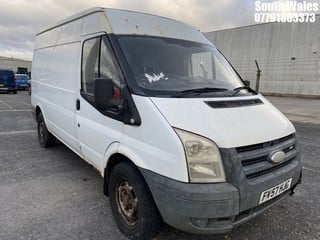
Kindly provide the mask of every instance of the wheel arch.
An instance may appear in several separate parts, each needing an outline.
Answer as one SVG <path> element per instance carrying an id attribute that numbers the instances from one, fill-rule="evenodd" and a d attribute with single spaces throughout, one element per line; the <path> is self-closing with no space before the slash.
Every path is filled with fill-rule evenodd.
<path id="1" fill-rule="evenodd" d="M 108 196 L 108 189 L 109 177 L 112 171 L 115 166 L 122 162 L 127 162 L 131 163 L 132 166 L 138 169 L 137 167 L 132 160 L 123 154 L 118 152 L 115 152 L 109 157 L 105 168 L 104 169 L 104 183 L 103 190 L 105 195 Z"/>
<path id="2" fill-rule="evenodd" d="M 38 120 L 39 114 L 42 113 L 43 114 L 41 109 L 39 105 L 37 105 L 35 109 L 35 118 L 37 122 Z"/>

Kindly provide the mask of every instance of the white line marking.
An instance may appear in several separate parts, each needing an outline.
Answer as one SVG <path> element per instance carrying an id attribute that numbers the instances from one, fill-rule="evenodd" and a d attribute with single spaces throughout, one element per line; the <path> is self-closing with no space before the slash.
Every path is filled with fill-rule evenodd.
<path id="1" fill-rule="evenodd" d="M 31 110 L 29 109 L 17 109 L 19 110 L 13 109 L 9 109 L 11 110 L 0 110 L 0 112 L 31 112 Z"/>
<path id="2" fill-rule="evenodd" d="M 14 108 L 8 104 L 6 103 L 4 102 L 6 101 L 0 101 L 0 102 L 10 109 L 13 110 Z"/>
<path id="3" fill-rule="evenodd" d="M 22 101 L 15 101 L 5 100 L 6 102 L 17 103 L 23 104 L 23 105 L 31 107 L 31 104 L 26 103 Z"/>
<path id="4" fill-rule="evenodd" d="M 31 133 L 35 133 L 38 131 L 34 130 L 25 130 L 21 131 L 12 131 L 4 132 L 0 132 L 0 136 L 3 135 L 11 135 L 18 134 Z"/>
<path id="5" fill-rule="evenodd" d="M 309 168 L 303 167 L 301 168 L 307 171 L 310 171 L 315 173 L 319 173 L 319 171 Z"/>

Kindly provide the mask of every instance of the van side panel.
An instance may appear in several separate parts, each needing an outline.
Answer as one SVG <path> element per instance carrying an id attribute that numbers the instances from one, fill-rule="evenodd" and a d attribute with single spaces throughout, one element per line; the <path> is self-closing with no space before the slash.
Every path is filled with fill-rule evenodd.
<path id="1" fill-rule="evenodd" d="M 39 105 L 43 113 L 48 129 L 56 136 L 72 149 L 78 152 L 78 145 L 75 136 L 75 122 L 76 90 L 78 86 L 77 84 L 80 78 L 79 63 L 80 52 L 81 48 L 80 39 L 82 24 L 83 20 L 79 20 L 44 33 L 37 37 L 36 46 L 37 48 L 34 53 L 33 66 L 33 71 L 32 88 L 33 86 L 32 103 L 33 106 Z"/>
<path id="2" fill-rule="evenodd" d="M 80 41 L 81 34 L 83 22 L 83 18 L 78 20 L 74 21 L 64 25 L 54 28 L 50 30 L 37 35 L 35 46 L 36 51 L 38 49 L 50 47 L 59 45 L 64 44 Z"/>

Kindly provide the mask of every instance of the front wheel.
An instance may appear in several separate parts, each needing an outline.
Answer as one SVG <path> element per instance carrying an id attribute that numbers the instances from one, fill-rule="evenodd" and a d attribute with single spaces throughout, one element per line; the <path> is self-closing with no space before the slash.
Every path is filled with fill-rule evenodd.
<path id="1" fill-rule="evenodd" d="M 140 173 L 134 165 L 128 162 L 121 162 L 111 172 L 109 183 L 109 196 L 111 208 L 117 225 L 121 232 L 131 239 L 150 239 L 162 230 L 162 220 L 148 187 Z"/>
<path id="2" fill-rule="evenodd" d="M 42 113 L 40 113 L 38 117 L 37 125 L 38 135 L 39 142 L 41 146 L 47 148 L 53 145 L 54 145 L 55 141 L 55 137 L 49 132 L 46 126 Z"/>

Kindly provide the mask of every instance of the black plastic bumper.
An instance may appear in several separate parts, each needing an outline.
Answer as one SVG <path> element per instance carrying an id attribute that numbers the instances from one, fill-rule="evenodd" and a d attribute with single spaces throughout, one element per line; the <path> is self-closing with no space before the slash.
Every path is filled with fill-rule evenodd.
<path id="1" fill-rule="evenodd" d="M 166 223 L 176 228 L 187 232 L 205 234 L 215 234 L 229 232 L 233 228 L 246 222 L 255 217 L 276 203 L 291 192 L 300 180 L 295 178 L 291 189 L 271 200 L 260 205 L 257 202 L 254 207 L 241 212 L 240 207 L 240 195 L 238 189 L 229 183 L 203 184 L 196 184 L 179 182 L 162 176 L 153 172 L 144 169 L 140 169 L 151 191 L 156 204 L 163 219 Z M 299 169 L 294 170 L 299 172 Z"/>

